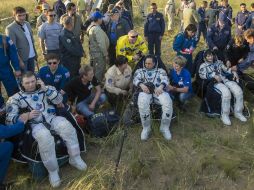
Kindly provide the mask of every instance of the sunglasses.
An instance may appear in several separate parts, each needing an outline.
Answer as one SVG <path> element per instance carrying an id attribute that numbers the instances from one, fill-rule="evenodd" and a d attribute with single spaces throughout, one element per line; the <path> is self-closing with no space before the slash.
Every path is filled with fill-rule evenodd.
<path id="1" fill-rule="evenodd" d="M 56 62 L 47 62 L 48 65 L 54 64 L 55 65 L 58 63 Z"/>
<path id="2" fill-rule="evenodd" d="M 54 14 L 52 15 L 47 15 L 50 17 L 55 17 L 57 15 Z"/>
<path id="3" fill-rule="evenodd" d="M 135 36 L 129 36 L 132 38 L 137 38 L 139 36 L 137 35 Z"/>

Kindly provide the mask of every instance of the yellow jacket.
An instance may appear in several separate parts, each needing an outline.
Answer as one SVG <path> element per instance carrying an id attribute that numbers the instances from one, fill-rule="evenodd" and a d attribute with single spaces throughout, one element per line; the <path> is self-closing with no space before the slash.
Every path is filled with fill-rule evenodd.
<path id="1" fill-rule="evenodd" d="M 120 37 L 117 42 L 116 51 L 116 55 L 122 55 L 126 56 L 129 62 L 132 62 L 133 60 L 133 56 L 140 52 L 141 51 L 144 55 L 147 54 L 148 50 L 147 46 L 145 42 L 142 38 L 143 37 L 139 36 L 134 44 L 130 44 L 129 40 L 128 39 L 128 35 L 123 35 L 125 36 Z"/>

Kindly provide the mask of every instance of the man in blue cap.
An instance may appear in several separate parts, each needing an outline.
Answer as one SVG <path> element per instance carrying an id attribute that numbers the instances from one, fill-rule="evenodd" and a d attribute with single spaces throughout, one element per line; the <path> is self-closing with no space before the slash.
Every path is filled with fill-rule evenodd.
<path id="1" fill-rule="evenodd" d="M 0 82 L 2 82 L 6 90 L 8 96 L 12 96 L 14 94 L 19 91 L 17 82 L 16 81 L 15 76 L 18 77 L 21 75 L 17 51 L 16 47 L 11 39 L 8 37 L 0 34 Z M 14 75 L 13 72 L 12 67 L 14 70 Z M 10 66 L 10 62 L 11 60 L 11 64 Z"/>
<path id="2" fill-rule="evenodd" d="M 92 23 L 90 25 L 87 30 L 87 31 L 89 38 L 89 49 L 90 55 L 91 65 L 94 69 L 94 72 L 96 77 L 100 82 L 103 80 L 105 72 L 106 72 L 106 65 L 109 59 L 108 56 L 109 40 L 107 34 L 102 30 L 100 26 L 102 23 L 102 18 L 104 17 L 100 12 L 96 11 L 91 16 Z"/>

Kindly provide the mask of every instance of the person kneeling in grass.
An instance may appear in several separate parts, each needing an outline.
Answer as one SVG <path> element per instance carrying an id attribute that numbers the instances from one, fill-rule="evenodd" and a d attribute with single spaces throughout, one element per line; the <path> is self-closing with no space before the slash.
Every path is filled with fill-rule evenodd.
<path id="1" fill-rule="evenodd" d="M 187 60 L 182 56 L 176 56 L 173 61 L 173 69 L 170 70 L 170 83 L 168 86 L 170 92 L 173 97 L 173 99 L 177 99 L 179 103 L 179 108 L 184 111 L 185 109 L 185 107 L 186 101 L 193 97 L 193 92 L 191 80 L 191 76 L 190 72 L 186 69 L 184 68 L 186 64 Z"/>

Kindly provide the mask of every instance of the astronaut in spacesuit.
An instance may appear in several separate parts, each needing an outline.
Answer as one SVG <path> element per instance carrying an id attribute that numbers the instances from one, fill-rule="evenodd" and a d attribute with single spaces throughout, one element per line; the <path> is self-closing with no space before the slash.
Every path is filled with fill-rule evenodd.
<path id="1" fill-rule="evenodd" d="M 169 129 L 173 110 L 172 105 L 172 101 L 168 93 L 163 89 L 169 84 L 169 80 L 165 70 L 158 68 L 158 64 L 155 59 L 153 55 L 148 55 L 144 60 L 143 64 L 143 68 L 137 69 L 134 75 L 133 84 L 140 89 L 138 97 L 138 106 L 141 120 L 143 129 L 141 135 L 141 140 L 147 140 L 149 136 L 151 129 L 150 105 L 153 101 L 158 104 L 162 106 L 162 114 L 161 121 L 160 130 L 166 140 L 171 140 L 171 134 Z"/>
<path id="2" fill-rule="evenodd" d="M 214 87 L 217 92 L 221 94 L 221 118 L 222 122 L 226 125 L 231 125 L 231 122 L 229 117 L 230 111 L 231 93 L 232 93 L 235 99 L 234 110 L 234 116 L 244 123 L 248 120 L 243 116 L 242 112 L 244 107 L 243 102 L 243 92 L 241 88 L 235 81 L 229 80 L 227 76 L 231 75 L 232 73 L 235 79 L 239 80 L 237 73 L 228 68 L 224 65 L 222 61 L 218 60 L 216 60 L 214 55 L 212 51 L 211 50 L 207 50 L 204 54 L 204 58 L 205 62 L 201 64 L 200 68 L 199 69 L 199 75 L 201 79 L 208 80 L 214 80 L 215 82 Z"/>
<path id="3" fill-rule="evenodd" d="M 50 184 L 54 187 L 60 186 L 61 181 L 58 172 L 59 169 L 56 156 L 55 145 L 54 139 L 50 132 L 50 129 L 54 131 L 63 139 L 66 144 L 69 156 L 69 163 L 73 166 L 80 170 L 85 170 L 87 167 L 85 163 L 80 156 L 80 150 L 76 132 L 75 128 L 71 124 L 70 122 L 63 117 L 57 116 L 55 114 L 55 109 L 54 105 L 61 105 L 63 98 L 61 94 L 52 86 L 45 86 L 43 82 L 39 79 L 37 80 L 35 76 L 32 72 L 27 72 L 22 76 L 21 81 L 21 91 L 10 97 L 7 103 L 7 114 L 6 123 L 11 124 L 16 123 L 19 117 L 21 109 L 26 109 L 30 110 L 29 115 L 29 122 L 31 126 L 32 130 L 32 135 L 36 141 L 37 141 L 41 159 L 44 165 L 49 173 L 49 178 Z"/>

